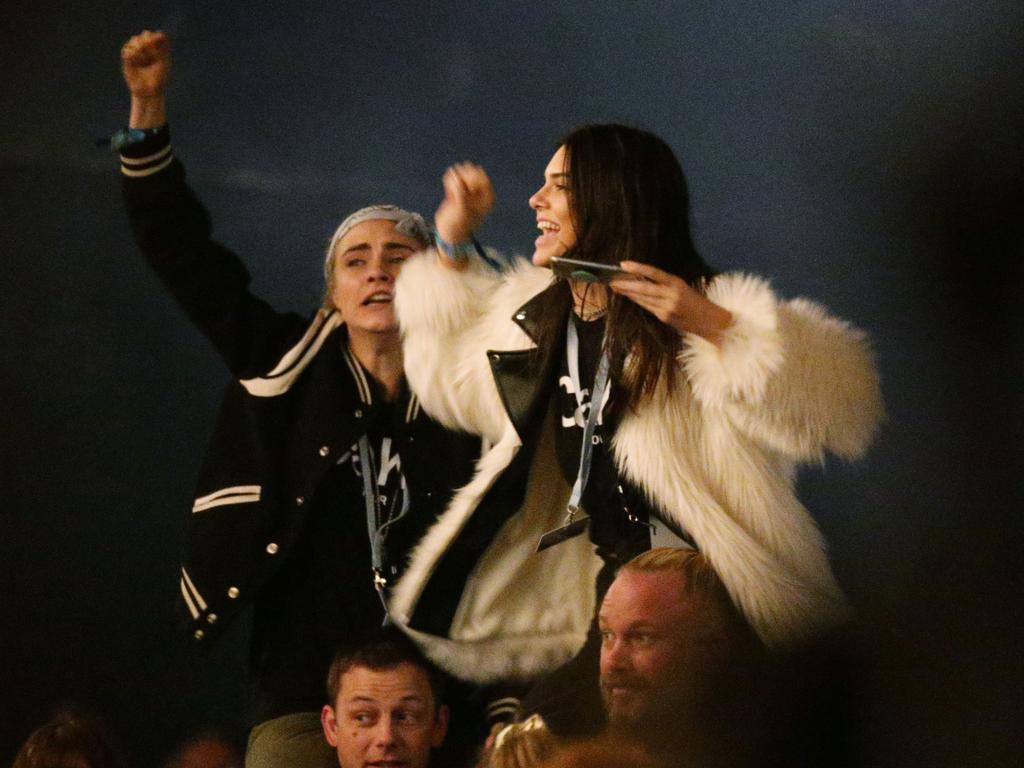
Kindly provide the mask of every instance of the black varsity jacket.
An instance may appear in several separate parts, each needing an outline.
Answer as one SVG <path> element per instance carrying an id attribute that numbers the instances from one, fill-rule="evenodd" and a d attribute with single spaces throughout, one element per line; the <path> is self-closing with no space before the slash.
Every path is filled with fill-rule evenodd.
<path id="1" fill-rule="evenodd" d="M 123 193 L 135 240 L 163 283 L 192 321 L 213 344 L 235 377 L 224 397 L 187 520 L 180 586 L 191 635 L 198 641 L 210 641 L 271 580 L 303 529 L 306 503 L 338 456 L 357 442 L 378 413 L 371 385 L 345 344 L 345 330 L 336 312 L 320 310 L 312 320 L 277 312 L 249 292 L 249 274 L 237 256 L 210 239 L 210 218 L 186 184 L 183 166 L 173 156 L 166 127 L 121 150 Z M 480 452 L 480 438 L 447 430 L 423 414 L 414 395 L 405 403 L 406 443 L 399 446 L 412 505 L 401 540 L 410 546 L 445 507 L 454 489 L 468 481 Z"/>

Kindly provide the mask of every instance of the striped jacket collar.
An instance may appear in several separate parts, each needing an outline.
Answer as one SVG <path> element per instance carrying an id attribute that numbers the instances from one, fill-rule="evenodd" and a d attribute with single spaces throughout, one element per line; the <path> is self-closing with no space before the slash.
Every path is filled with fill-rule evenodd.
<path id="1" fill-rule="evenodd" d="M 344 325 L 338 311 L 320 309 L 301 339 L 287 351 L 273 368 L 263 376 L 240 380 L 241 384 L 249 394 L 255 397 L 273 397 L 287 393 L 299 377 L 317 355 L 329 337 Z M 350 372 L 361 402 L 369 407 L 381 399 L 376 384 L 349 348 L 346 334 L 341 345 L 344 360 Z M 406 404 L 405 423 L 412 423 L 421 413 L 420 400 L 415 394 L 411 394 Z"/>

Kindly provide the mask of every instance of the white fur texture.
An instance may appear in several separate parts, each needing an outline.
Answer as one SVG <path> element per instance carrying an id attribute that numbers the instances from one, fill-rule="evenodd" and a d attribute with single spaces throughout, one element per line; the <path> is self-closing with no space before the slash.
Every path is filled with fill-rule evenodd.
<path id="1" fill-rule="evenodd" d="M 866 450 L 883 411 L 871 353 L 863 334 L 806 299 L 780 302 L 765 281 L 748 275 L 721 275 L 709 287 L 708 296 L 735 316 L 720 347 L 694 335 L 686 336 L 674 389 L 663 382 L 655 396 L 623 418 L 611 447 L 620 471 L 645 490 L 654 507 L 686 529 L 716 569 L 740 609 L 767 644 L 777 646 L 803 638 L 841 621 L 848 609 L 828 564 L 823 539 L 811 517 L 792 492 L 795 462 L 820 460 L 826 450 L 850 458 Z M 477 271 L 467 276 L 439 267 L 433 257 L 407 264 L 399 280 L 397 307 L 404 334 L 407 376 L 427 410 L 442 421 L 488 437 L 496 446 L 481 460 L 476 477 L 455 496 L 449 509 L 418 547 L 395 595 L 395 614 L 406 620 L 438 558 L 518 449 L 518 439 L 501 404 L 486 357 L 487 350 L 527 349 L 532 343 L 510 319 L 515 310 L 550 283 L 550 272 L 525 265 L 502 277 Z M 525 548 L 507 557 L 482 553 L 449 638 L 419 638 L 433 657 L 461 675 L 481 680 L 541 672 L 581 641 L 591 616 L 580 610 L 553 610 L 552 594 L 566 605 L 592 605 L 593 583 L 552 572 L 545 581 L 539 559 Z M 493 598 L 492 582 L 518 592 L 510 618 L 496 622 L 503 609 Z M 594 565 L 567 547 L 563 555 L 583 572 Z M 553 494 L 533 487 L 526 507 Z M 544 516 L 527 507 L 521 520 L 541 520 Z M 521 599 L 524 590 L 537 600 Z"/>
<path id="2" fill-rule="evenodd" d="M 505 523 L 491 548 L 481 555 L 464 587 L 462 603 L 452 623 L 450 637 L 439 637 L 409 629 L 409 618 L 425 582 L 448 545 L 476 509 L 476 504 L 517 453 L 521 442 L 511 426 L 505 437 L 481 459 L 475 479 L 457 493 L 446 513 L 413 551 L 408 570 L 396 587 L 390 608 L 393 621 L 411 635 L 432 660 L 459 677 L 483 683 L 521 678 L 528 679 L 563 664 L 583 646 L 594 609 L 594 582 L 601 564 L 586 536 L 578 536 L 538 554 L 535 550 L 540 534 L 561 525 L 570 490 L 560 473 L 554 450 L 554 429 L 544 431 L 545 438 L 535 452 L 524 509 Z"/>
<path id="3" fill-rule="evenodd" d="M 768 382 L 783 361 L 782 342 L 778 328 L 776 299 L 765 281 L 751 276 L 735 274 L 717 277 L 709 286 L 707 293 L 709 299 L 732 313 L 734 322 L 726 331 L 720 348 L 697 334 L 688 334 L 680 358 L 689 378 L 694 396 L 703 403 L 716 406 L 730 399 L 742 398 L 755 403 L 762 398 Z"/>
<path id="4" fill-rule="evenodd" d="M 491 371 L 487 353 L 492 350 L 523 350 L 533 346 L 531 340 L 510 318 L 519 307 L 551 282 L 551 273 L 520 260 L 504 278 L 477 262 L 463 272 L 441 266 L 434 251 L 426 251 L 410 259 L 404 266 L 397 283 L 395 307 L 403 335 L 404 362 L 410 386 L 420 397 L 426 411 L 443 424 L 479 434 L 495 444 L 500 441 L 508 423 Z M 492 320 L 497 317 L 507 321 L 497 327 Z"/>

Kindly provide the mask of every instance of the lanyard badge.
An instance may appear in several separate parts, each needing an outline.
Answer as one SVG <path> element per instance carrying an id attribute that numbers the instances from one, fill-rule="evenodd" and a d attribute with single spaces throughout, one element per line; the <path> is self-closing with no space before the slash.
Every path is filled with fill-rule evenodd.
<path id="1" fill-rule="evenodd" d="M 536 551 L 539 552 L 583 533 L 589 524 L 589 517 L 581 513 L 580 502 L 589 479 L 596 428 L 609 393 L 608 381 L 610 364 L 606 353 L 602 353 L 591 392 L 591 405 L 584 428 L 578 472 L 567 507 L 567 515 L 563 525 L 545 533 L 540 538 Z M 582 405 L 582 394 L 579 370 L 579 339 L 575 321 L 570 313 L 567 330 L 567 362 L 578 405 Z"/>
<path id="2" fill-rule="evenodd" d="M 363 434 L 358 443 L 358 447 L 363 481 L 363 490 L 371 553 L 371 559 L 375 588 L 383 604 L 385 613 L 385 625 L 390 621 L 386 592 L 388 582 L 384 571 L 386 555 L 385 537 L 388 527 L 406 515 L 409 510 L 409 494 L 406 488 L 404 474 L 400 478 L 401 507 L 397 515 L 394 514 L 394 501 L 390 510 L 384 510 L 385 506 L 376 486 L 376 466 L 367 436 Z"/>

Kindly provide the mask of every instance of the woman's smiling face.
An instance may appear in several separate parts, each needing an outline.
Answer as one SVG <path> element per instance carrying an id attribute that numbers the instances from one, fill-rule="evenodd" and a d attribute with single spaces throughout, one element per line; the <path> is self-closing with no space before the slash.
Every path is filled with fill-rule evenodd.
<path id="1" fill-rule="evenodd" d="M 577 238 L 572 218 L 569 185 L 569 171 L 565 147 L 561 146 L 553 155 L 544 172 L 544 185 L 530 197 L 529 204 L 536 214 L 536 221 L 541 233 L 535 242 L 535 249 L 532 260 L 536 266 L 549 266 L 551 257 L 563 255 L 575 245 Z"/>

